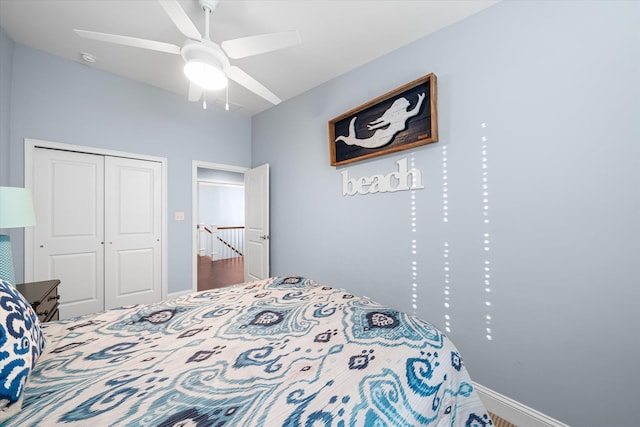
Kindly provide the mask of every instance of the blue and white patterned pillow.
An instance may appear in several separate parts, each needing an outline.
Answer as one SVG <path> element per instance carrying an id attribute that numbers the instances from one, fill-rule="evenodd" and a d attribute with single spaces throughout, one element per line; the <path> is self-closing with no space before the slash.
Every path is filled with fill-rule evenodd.
<path id="1" fill-rule="evenodd" d="M 37 315 L 26 299 L 7 281 L 0 279 L 0 422 L 19 412 L 21 408 L 23 391 L 28 378 L 38 358 L 44 349 L 45 342 Z"/>

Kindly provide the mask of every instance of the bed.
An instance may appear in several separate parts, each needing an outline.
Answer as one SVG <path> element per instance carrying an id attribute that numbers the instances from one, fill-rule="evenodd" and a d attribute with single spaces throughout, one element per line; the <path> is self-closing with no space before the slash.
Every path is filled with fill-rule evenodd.
<path id="1" fill-rule="evenodd" d="M 2 426 L 78 425 L 89 426 L 123 425 L 142 426 L 169 426 L 180 425 L 217 426 L 486 426 L 493 424 L 475 391 L 458 351 L 444 334 L 427 322 L 341 290 L 298 276 L 282 276 L 201 292 L 150 305 L 127 306 L 92 315 L 42 324 L 39 333 L 36 324 L 23 326 L 31 331 L 32 369 L 23 388 L 20 402 L 8 402 L 12 413 Z M 6 292 L 0 291 L 0 303 L 4 308 Z M 3 395 L 0 400 L 12 400 Z"/>

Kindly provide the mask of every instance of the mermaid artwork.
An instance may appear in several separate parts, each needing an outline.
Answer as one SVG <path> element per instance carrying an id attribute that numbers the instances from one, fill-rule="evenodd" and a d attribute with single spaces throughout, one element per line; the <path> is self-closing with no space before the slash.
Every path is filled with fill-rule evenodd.
<path id="1" fill-rule="evenodd" d="M 396 99 L 390 107 L 378 118 L 367 125 L 367 129 L 376 131 L 371 137 L 362 139 L 356 137 L 355 124 L 357 116 L 353 117 L 350 122 L 349 128 L 349 132 L 347 136 L 338 136 L 335 140 L 335 142 L 341 141 L 349 145 L 356 145 L 365 148 L 378 148 L 387 144 L 392 141 L 396 134 L 406 129 L 408 119 L 418 115 L 425 96 L 424 92 L 418 95 L 418 101 L 414 108 L 409 110 L 409 101 L 404 97 Z"/>

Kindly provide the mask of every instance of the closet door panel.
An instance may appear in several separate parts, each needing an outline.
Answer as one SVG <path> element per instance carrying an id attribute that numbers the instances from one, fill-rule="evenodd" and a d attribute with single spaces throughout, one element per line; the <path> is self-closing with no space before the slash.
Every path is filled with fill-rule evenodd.
<path id="1" fill-rule="evenodd" d="M 60 301 L 60 318 L 67 318 L 100 311 L 104 309 L 104 173 L 104 156 L 41 148 L 37 148 L 34 152 L 33 185 L 34 204 L 37 223 L 33 234 L 34 242 L 34 280 L 60 279 L 61 283 L 59 287 Z"/>
<path id="2" fill-rule="evenodd" d="M 105 256 L 105 309 L 132 304 L 156 302 L 161 299 L 161 167 L 158 162 L 112 157 L 106 157 L 105 162 L 105 235 L 106 239 Z"/>

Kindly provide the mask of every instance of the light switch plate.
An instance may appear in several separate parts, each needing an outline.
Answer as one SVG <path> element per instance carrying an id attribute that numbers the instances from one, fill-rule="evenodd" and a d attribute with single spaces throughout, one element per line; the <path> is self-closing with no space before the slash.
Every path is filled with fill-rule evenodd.
<path id="1" fill-rule="evenodd" d="M 174 215 L 174 219 L 177 221 L 183 221 L 185 219 L 184 212 L 175 212 Z"/>

